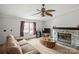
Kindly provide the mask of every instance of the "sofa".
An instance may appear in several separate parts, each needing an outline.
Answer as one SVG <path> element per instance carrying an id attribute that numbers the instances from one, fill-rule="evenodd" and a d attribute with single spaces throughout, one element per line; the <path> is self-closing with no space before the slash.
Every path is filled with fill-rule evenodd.
<path id="1" fill-rule="evenodd" d="M 40 52 L 36 49 L 24 39 L 22 39 L 18 41 L 15 39 L 13 35 L 9 35 L 6 37 L 6 41 L 2 48 L 2 53 L 5 54 L 39 54 Z"/>

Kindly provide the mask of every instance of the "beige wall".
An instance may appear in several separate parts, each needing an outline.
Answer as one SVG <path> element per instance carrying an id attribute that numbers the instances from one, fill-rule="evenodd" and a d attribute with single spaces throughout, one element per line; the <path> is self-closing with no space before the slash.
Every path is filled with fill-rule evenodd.
<path id="1" fill-rule="evenodd" d="M 38 23 L 37 24 L 36 29 L 38 30 L 42 30 L 43 26 L 42 27 L 43 22 L 42 21 L 38 21 L 27 19 L 17 17 L 13 16 L 6 15 L 4 14 L 0 14 L 0 41 L 1 43 L 5 41 L 5 39 L 6 35 L 11 34 L 13 34 L 15 36 L 20 36 L 20 21 L 34 22 Z M 3 32 L 4 29 L 8 30 L 5 32 Z M 12 32 L 10 31 L 12 28 Z M 27 35 L 26 34 L 26 36 L 27 36 Z"/>

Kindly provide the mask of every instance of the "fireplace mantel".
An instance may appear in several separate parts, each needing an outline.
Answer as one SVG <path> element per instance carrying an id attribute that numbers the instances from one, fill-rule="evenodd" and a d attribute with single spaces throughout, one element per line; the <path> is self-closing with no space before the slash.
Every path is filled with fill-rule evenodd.
<path id="1" fill-rule="evenodd" d="M 75 27 L 53 27 L 53 29 L 58 29 L 69 30 L 79 30 L 79 28 Z"/>

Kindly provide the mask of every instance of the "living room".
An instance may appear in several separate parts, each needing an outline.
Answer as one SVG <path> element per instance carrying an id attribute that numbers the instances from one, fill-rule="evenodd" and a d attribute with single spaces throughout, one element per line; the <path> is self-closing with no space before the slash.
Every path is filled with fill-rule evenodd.
<path id="1" fill-rule="evenodd" d="M 78 54 L 79 52 L 78 53 L 79 45 L 79 39 L 78 41 L 79 35 L 78 37 L 79 33 L 79 25 L 78 20 L 79 22 L 78 18 L 79 14 L 79 5 L 77 4 L 44 4 L 45 11 L 46 10 L 55 10 L 52 12 L 50 11 L 49 14 L 50 12 L 49 16 L 48 14 L 43 15 L 40 13 L 42 13 L 41 9 L 43 8 L 43 4 L 1 4 L 0 7 L 0 44 L 2 44 L 6 42 L 6 37 L 9 35 L 14 35 L 11 37 L 15 36 L 13 37 L 19 41 L 20 39 L 24 39 L 30 43 L 30 47 L 31 45 L 37 50 L 32 50 L 37 54 L 74 54 L 72 53 Z M 50 39 L 56 42 L 56 44 L 58 44 L 61 46 L 57 46 L 57 47 L 53 49 L 54 48 L 49 48 L 49 46 L 47 47 L 43 45 L 43 46 L 37 41 L 39 38 L 39 41 L 41 37 L 44 37 L 44 33 L 46 32 L 42 32 L 45 30 L 43 29 L 51 29 L 49 30 L 50 32 Z M 27 44 L 25 43 L 23 44 L 21 45 L 23 45 Z M 24 25 L 24 26 L 21 25 L 25 24 Z M 65 47 L 67 48 L 62 48 Z M 27 24 L 27 28 L 26 26 Z M 41 31 L 41 35 L 40 33 Z M 68 51 L 67 49 L 68 47 Z M 26 54 L 28 54 L 27 52 Z M 4 49 L 5 51 L 5 48 Z M 72 52 L 73 51 L 75 52 Z"/>

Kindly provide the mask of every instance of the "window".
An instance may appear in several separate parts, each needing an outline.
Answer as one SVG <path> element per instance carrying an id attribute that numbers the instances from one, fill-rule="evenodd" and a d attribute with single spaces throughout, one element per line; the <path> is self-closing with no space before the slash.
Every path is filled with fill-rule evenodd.
<path id="1" fill-rule="evenodd" d="M 29 23 L 24 23 L 24 33 L 29 33 Z"/>
<path id="2" fill-rule="evenodd" d="M 30 30 L 29 28 L 30 32 L 29 30 L 30 34 L 33 34 L 34 30 L 34 24 L 32 23 L 30 23 Z"/>
<path id="3" fill-rule="evenodd" d="M 29 34 L 34 34 L 36 28 L 35 23 L 29 23 L 25 22 L 24 25 L 24 31 L 22 32 Z"/>

